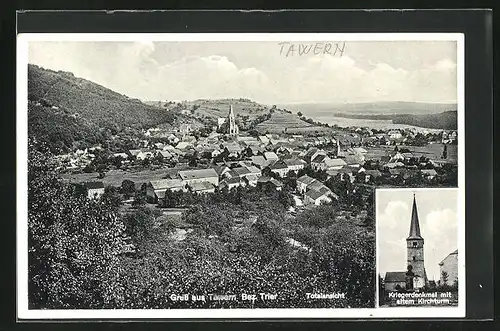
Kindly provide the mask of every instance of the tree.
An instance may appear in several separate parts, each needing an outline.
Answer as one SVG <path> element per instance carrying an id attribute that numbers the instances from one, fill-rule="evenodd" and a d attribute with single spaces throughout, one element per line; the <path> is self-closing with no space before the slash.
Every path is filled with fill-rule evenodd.
<path id="1" fill-rule="evenodd" d="M 128 197 L 136 192 L 135 184 L 133 181 L 126 179 L 122 181 L 121 186 L 121 193 Z"/>
<path id="2" fill-rule="evenodd" d="M 443 270 L 441 273 L 441 278 L 443 286 L 449 285 L 447 284 L 448 280 L 448 274 L 447 272 Z"/>
<path id="3" fill-rule="evenodd" d="M 141 192 L 136 192 L 134 196 L 134 201 L 132 202 L 132 206 L 137 208 L 142 206 L 145 205 L 146 201 L 146 199 L 145 195 Z"/>
<path id="4" fill-rule="evenodd" d="M 83 196 L 73 196 L 71 187 L 58 179 L 46 148 L 38 145 L 36 141 L 30 139 L 28 150 L 28 251 L 29 309 L 42 309 L 87 308 L 96 309 L 119 306 L 124 290 L 118 277 L 119 259 L 124 243 L 123 231 L 125 227 L 112 208 L 104 199 L 100 202 L 87 199 Z"/>
<path id="5" fill-rule="evenodd" d="M 441 158 L 443 159 L 447 159 L 447 146 L 445 143 L 443 150 Z"/>
<path id="6" fill-rule="evenodd" d="M 304 116 L 303 115 L 303 113 L 299 111 L 298 110 L 297 115 L 300 117 Z"/>

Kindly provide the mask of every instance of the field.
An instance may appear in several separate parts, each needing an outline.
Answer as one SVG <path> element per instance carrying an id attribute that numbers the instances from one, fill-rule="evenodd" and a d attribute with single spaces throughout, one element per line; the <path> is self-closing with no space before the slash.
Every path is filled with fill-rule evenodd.
<path id="1" fill-rule="evenodd" d="M 259 132 L 263 132 L 278 133 L 284 132 L 284 129 L 287 128 L 287 132 L 294 133 L 302 133 L 318 131 L 319 132 L 327 131 L 331 131 L 331 128 L 322 127 L 313 125 L 302 120 L 295 114 L 291 114 L 284 112 L 282 113 L 273 113 L 270 119 L 264 122 L 259 124 L 256 128 Z"/>
<path id="2" fill-rule="evenodd" d="M 174 174 L 181 169 L 165 168 L 166 169 L 135 171 L 111 170 L 107 172 L 105 177 L 101 179 L 98 178 L 98 173 L 63 174 L 61 176 L 63 180 L 73 183 L 80 183 L 90 181 L 102 181 L 104 185 L 121 186 L 122 181 L 127 179 L 133 181 L 136 185 L 136 187 L 153 180 L 158 180 L 169 174 Z"/>
<path id="3" fill-rule="evenodd" d="M 227 117 L 229 112 L 230 106 L 233 105 L 233 111 L 236 116 L 247 116 L 251 119 L 253 119 L 268 112 L 268 108 L 266 106 L 244 99 L 223 99 L 219 100 L 197 100 L 186 102 L 185 104 L 186 110 L 195 109 L 193 115 L 199 117 L 207 117 L 215 119 L 225 117 Z"/>
<path id="4" fill-rule="evenodd" d="M 406 148 L 412 152 L 422 154 L 430 159 L 440 159 L 443 151 L 443 144 L 431 144 L 422 147 L 414 146 L 404 146 L 400 148 Z M 367 150 L 366 159 L 379 159 L 383 156 L 392 155 L 394 154 L 394 146 L 381 146 L 377 147 L 366 147 L 365 149 Z M 457 145 L 447 145 L 447 152 L 448 156 L 447 160 L 450 162 L 457 163 Z"/>

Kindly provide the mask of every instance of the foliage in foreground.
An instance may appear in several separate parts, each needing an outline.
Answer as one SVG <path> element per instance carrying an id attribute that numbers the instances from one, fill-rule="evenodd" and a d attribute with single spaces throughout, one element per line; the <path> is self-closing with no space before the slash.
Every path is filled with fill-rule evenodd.
<path id="1" fill-rule="evenodd" d="M 173 308 L 328 307 L 373 307 L 375 271 L 373 230 L 361 219 L 349 216 L 342 206 L 326 205 L 301 213 L 295 218 L 287 214 L 288 200 L 276 194 L 253 189 L 222 192 L 196 200 L 183 219 L 194 229 L 185 235 L 185 240 L 179 240 L 176 225 L 144 206 L 137 206 L 124 215 L 117 212 L 116 198 L 110 189 L 100 201 L 87 200 L 85 196 L 59 181 L 43 153 L 30 145 L 29 178 L 29 252 L 30 304 L 32 308 Z M 195 295 L 222 294 L 256 294 L 265 292 L 278 294 L 278 300 L 248 302 L 239 301 L 172 302 L 170 295 L 187 293 Z M 306 299 L 306 293 L 332 293 L 345 292 L 345 299 L 329 300 Z M 125 241 L 123 236 L 131 236 L 139 254 L 131 256 L 121 254 Z M 302 247 L 291 246 L 290 238 L 300 241 Z"/>

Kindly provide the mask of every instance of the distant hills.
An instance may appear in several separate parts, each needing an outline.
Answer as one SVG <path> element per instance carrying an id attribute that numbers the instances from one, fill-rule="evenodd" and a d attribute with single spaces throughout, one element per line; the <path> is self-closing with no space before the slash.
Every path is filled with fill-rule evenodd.
<path id="1" fill-rule="evenodd" d="M 457 105 L 453 103 L 430 103 L 408 102 L 396 101 L 398 102 L 377 102 L 355 103 L 336 104 L 332 103 L 304 104 L 298 104 L 280 105 L 295 112 L 299 111 L 305 115 L 313 118 L 317 117 L 324 118 L 328 116 L 354 119 L 377 120 L 391 120 L 393 124 L 400 124 L 411 125 L 426 128 L 434 129 L 457 130 Z"/>
<path id="2" fill-rule="evenodd" d="M 398 115 L 402 114 L 409 115 L 424 115 L 440 113 L 457 109 L 456 103 L 432 103 L 412 102 L 397 101 L 393 102 L 375 102 L 353 103 L 314 103 L 292 104 L 283 104 L 278 106 L 294 111 L 293 112 L 300 111 L 308 116 L 323 116 L 327 113 L 334 114 L 338 113 L 349 114 L 378 115 Z"/>
<path id="3" fill-rule="evenodd" d="M 169 128 L 184 123 L 191 123 L 194 127 L 217 124 L 217 118 L 227 117 L 231 104 L 241 130 L 256 130 L 260 132 L 287 132 L 317 131 L 325 128 L 314 122 L 314 118 L 324 118 L 329 116 L 372 119 L 390 119 L 396 124 L 406 124 L 430 128 L 449 129 L 457 129 L 456 104 L 439 104 L 404 102 L 387 102 L 340 104 L 310 103 L 306 104 L 264 105 L 245 98 L 210 100 L 202 99 L 182 102 L 160 101 L 142 101 L 130 98 L 93 82 L 76 77 L 70 72 L 48 70 L 34 65 L 28 65 L 28 133 L 47 143 L 57 152 L 66 151 L 74 147 L 76 142 L 82 141 L 91 144 L 101 142 L 124 130 L 137 130 L 153 127 Z"/>

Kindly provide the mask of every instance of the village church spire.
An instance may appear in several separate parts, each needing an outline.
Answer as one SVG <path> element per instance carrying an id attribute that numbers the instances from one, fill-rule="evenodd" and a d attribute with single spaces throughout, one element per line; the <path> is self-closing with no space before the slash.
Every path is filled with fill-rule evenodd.
<path id="1" fill-rule="evenodd" d="M 421 236 L 420 229 L 418 213 L 415 195 L 414 193 L 413 198 L 413 202 L 411 220 L 410 229 L 408 239 L 423 239 Z"/>
<path id="2" fill-rule="evenodd" d="M 408 238 L 406 239 L 407 243 L 407 266 L 411 266 L 413 272 L 418 278 L 420 285 L 416 287 L 426 286 L 428 283 L 425 267 L 424 256 L 424 240 L 421 235 L 420 228 L 418 212 L 415 194 L 414 194 L 413 198 L 412 215 L 411 213 L 410 229 Z"/>
<path id="3" fill-rule="evenodd" d="M 236 135 L 239 133 L 239 129 L 236 123 L 232 105 L 230 105 L 229 113 L 228 115 L 229 133 L 231 135 Z"/>

